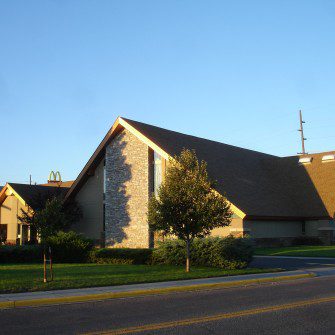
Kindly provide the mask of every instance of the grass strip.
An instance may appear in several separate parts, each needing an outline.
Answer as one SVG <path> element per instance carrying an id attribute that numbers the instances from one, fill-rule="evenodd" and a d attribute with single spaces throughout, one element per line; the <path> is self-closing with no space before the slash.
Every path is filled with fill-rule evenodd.
<path id="1" fill-rule="evenodd" d="M 172 287 L 157 289 L 142 290 L 122 292 L 114 292 L 98 294 L 92 294 L 81 296 L 74 296 L 54 298 L 48 298 L 24 300 L 20 300 L 9 302 L 0 302 L 0 309 L 8 308 L 25 307 L 70 303 L 101 300 L 109 299 L 141 296 L 159 294 L 166 294 L 175 292 L 190 291 L 214 289 L 253 285 L 272 282 L 278 282 L 290 280 L 294 280 L 314 277 L 315 275 L 311 273 L 307 274 L 293 275 L 286 276 L 255 279 L 234 281 L 230 282 L 207 284 L 200 284 L 196 285 Z"/>

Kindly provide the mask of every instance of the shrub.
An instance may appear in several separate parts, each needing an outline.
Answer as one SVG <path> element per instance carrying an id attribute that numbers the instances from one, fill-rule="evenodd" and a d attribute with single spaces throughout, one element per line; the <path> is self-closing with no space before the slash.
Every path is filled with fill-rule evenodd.
<path id="1" fill-rule="evenodd" d="M 151 261 L 154 264 L 178 265 L 184 265 L 186 256 L 186 244 L 184 241 L 177 239 L 173 240 L 166 240 L 163 242 L 158 242 L 158 246 L 154 249 L 152 254 Z M 191 251 L 191 261 L 193 261 L 193 254 Z"/>
<path id="2" fill-rule="evenodd" d="M 151 256 L 152 252 L 152 249 L 143 249 L 121 248 L 106 248 L 100 249 L 92 250 L 90 254 L 90 261 L 95 263 L 106 264 L 146 264 L 150 263 Z"/>
<path id="3" fill-rule="evenodd" d="M 21 246 L 17 245 L 6 245 L 4 246 L 0 246 L 0 263 L 37 263 L 43 261 L 43 251 L 40 245 L 27 245 Z"/>
<path id="4" fill-rule="evenodd" d="M 214 243 L 210 259 L 210 265 L 217 267 L 225 268 L 230 269 L 236 269 L 243 268 L 247 267 L 252 260 L 253 254 L 253 248 L 250 239 L 246 238 L 235 238 L 230 236 L 223 239 L 217 238 L 215 243 Z"/>
<path id="5" fill-rule="evenodd" d="M 48 238 L 46 243 L 51 247 L 53 260 L 55 262 L 67 262 L 71 263 L 78 262 L 83 262 L 87 261 L 90 252 L 93 246 L 92 241 L 72 231 L 68 232 L 59 232 L 55 235 Z"/>
<path id="6" fill-rule="evenodd" d="M 292 245 L 296 246 L 303 245 L 323 245 L 323 243 L 320 238 L 316 237 L 302 236 L 301 237 L 297 237 L 292 241 Z"/>
<path id="7" fill-rule="evenodd" d="M 207 266 L 218 267 L 228 269 L 238 269 L 247 267 L 252 260 L 253 250 L 251 240 L 247 238 L 236 238 L 232 236 L 229 236 L 224 238 L 200 238 L 194 240 L 191 246 L 191 264 L 203 266 Z M 153 251 L 152 258 L 152 264 L 184 265 L 186 255 L 185 252 L 185 242 L 178 240 L 168 240 L 164 242 L 161 242 L 157 248 Z"/>

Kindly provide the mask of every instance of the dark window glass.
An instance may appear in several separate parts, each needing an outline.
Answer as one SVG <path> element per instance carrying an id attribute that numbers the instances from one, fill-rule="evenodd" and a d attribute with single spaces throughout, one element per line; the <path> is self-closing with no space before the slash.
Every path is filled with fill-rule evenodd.
<path id="1" fill-rule="evenodd" d="M 7 239 L 7 224 L 0 224 L 0 244 L 3 243 L 5 243 Z"/>

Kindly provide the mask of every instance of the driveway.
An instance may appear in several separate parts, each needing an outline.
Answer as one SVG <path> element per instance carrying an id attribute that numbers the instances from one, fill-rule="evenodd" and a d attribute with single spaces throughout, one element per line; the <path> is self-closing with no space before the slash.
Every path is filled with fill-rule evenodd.
<path id="1" fill-rule="evenodd" d="M 254 256 L 254 259 L 250 265 L 251 267 L 264 268 L 280 268 L 288 270 L 304 269 L 311 268 L 335 267 L 335 258 L 318 258 L 302 257 L 268 256 Z"/>

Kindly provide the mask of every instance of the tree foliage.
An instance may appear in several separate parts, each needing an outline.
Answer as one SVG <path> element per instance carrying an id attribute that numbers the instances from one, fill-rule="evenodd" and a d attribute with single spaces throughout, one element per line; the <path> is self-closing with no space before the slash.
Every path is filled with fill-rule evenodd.
<path id="1" fill-rule="evenodd" d="M 22 209 L 18 218 L 21 223 L 28 224 L 36 232 L 43 242 L 49 237 L 56 234 L 57 232 L 66 230 L 82 217 L 82 213 L 76 202 L 72 202 L 64 203 L 63 198 L 55 196 L 50 198 L 43 198 L 42 196 L 35 200 L 39 202 L 35 204 L 35 211 L 30 208 L 27 211 Z"/>
<path id="2" fill-rule="evenodd" d="M 214 228 L 226 226 L 230 225 L 232 213 L 228 202 L 225 197 L 214 190 L 215 182 L 211 181 L 208 175 L 206 162 L 198 160 L 195 151 L 188 150 L 184 149 L 179 156 L 175 156 L 169 163 L 165 180 L 160 187 L 158 191 L 157 197 L 152 197 L 149 202 L 148 219 L 152 230 L 160 232 L 164 235 L 170 235 L 175 236 L 186 242 L 187 251 L 186 270 L 189 272 L 190 244 L 193 239 L 207 236 Z"/>

